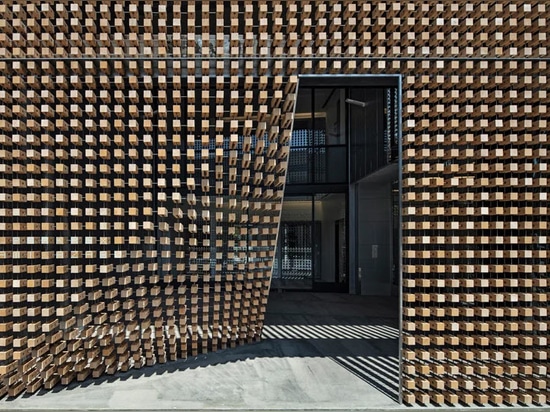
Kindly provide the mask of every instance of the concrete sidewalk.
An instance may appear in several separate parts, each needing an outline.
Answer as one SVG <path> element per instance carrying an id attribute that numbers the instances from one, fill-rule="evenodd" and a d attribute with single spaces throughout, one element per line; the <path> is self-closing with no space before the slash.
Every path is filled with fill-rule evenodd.
<path id="1" fill-rule="evenodd" d="M 389 300 L 345 295 L 301 293 L 283 293 L 271 296 L 263 342 L 259 343 L 166 364 L 61 387 L 12 400 L 4 399 L 0 401 L 0 410 L 185 410 L 367 410 L 405 409 L 396 402 L 398 394 L 397 321 L 397 302 L 390 301 L 392 306 L 390 313 L 386 307 Z"/>

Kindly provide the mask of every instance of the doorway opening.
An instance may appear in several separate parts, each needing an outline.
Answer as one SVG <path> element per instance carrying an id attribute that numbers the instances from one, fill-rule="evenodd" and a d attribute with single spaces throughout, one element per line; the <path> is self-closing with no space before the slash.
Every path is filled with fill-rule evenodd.
<path id="1" fill-rule="evenodd" d="M 332 76 L 328 77 L 302 76 L 299 82 L 288 168 L 271 289 L 346 293 L 362 295 L 395 296 L 399 294 L 401 257 L 400 252 L 400 125 L 401 121 L 399 78 L 394 76 Z"/>
<path id="2" fill-rule="evenodd" d="M 347 201 L 345 193 L 318 193 L 311 195 L 285 197 L 279 231 L 278 246 L 274 267 L 276 288 L 299 290 L 306 290 L 344 292 L 348 291 L 348 265 L 347 254 L 346 209 Z"/>
<path id="3" fill-rule="evenodd" d="M 374 398 L 381 395 L 392 402 L 401 400 L 400 352 L 401 232 L 401 113 L 400 77 L 396 76 L 300 76 L 288 167 L 271 288 L 263 335 L 282 354 L 287 346 L 289 355 L 294 357 L 305 342 L 310 351 L 304 354 L 308 359 L 331 360 L 334 373 L 359 377 L 363 383 L 361 390 Z M 320 387 L 333 384 L 316 378 Z"/>

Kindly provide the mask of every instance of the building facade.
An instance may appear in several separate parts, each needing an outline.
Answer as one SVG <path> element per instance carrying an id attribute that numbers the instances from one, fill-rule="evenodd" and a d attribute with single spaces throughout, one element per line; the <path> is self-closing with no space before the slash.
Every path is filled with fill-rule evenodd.
<path id="1" fill-rule="evenodd" d="M 255 341 L 260 338 L 273 268 L 297 98 L 308 77 L 319 86 L 336 77 L 396 76 L 401 119 L 399 123 L 401 216 L 399 289 L 402 303 L 401 387 L 405 403 L 548 403 L 548 302 L 548 82 L 550 6 L 540 1 L 348 1 L 344 0 L 280 1 L 59 1 L 5 1 L 0 6 L 0 343 L 0 394 L 12 396 L 68 383 Z"/>

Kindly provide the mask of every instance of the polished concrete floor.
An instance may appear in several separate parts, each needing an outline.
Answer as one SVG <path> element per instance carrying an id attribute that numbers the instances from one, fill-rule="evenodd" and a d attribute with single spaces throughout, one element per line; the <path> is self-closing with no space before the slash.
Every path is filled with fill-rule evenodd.
<path id="1" fill-rule="evenodd" d="M 56 388 L 51 392 L 44 391 L 10 400 L 0 399 L 0 410 L 24 409 L 29 410 L 229 410 L 316 410 L 396 409 L 402 407 L 396 402 L 398 395 L 398 303 L 395 299 L 298 292 L 274 293 L 270 298 L 263 341 L 259 343 L 201 356 L 191 359 L 135 370 L 122 374 Z"/>

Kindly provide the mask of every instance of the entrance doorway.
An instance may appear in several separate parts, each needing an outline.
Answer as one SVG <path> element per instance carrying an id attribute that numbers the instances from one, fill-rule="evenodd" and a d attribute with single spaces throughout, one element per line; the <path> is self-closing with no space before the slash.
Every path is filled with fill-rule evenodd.
<path id="1" fill-rule="evenodd" d="M 331 359 L 337 373 L 349 373 L 395 401 L 399 399 L 400 377 L 400 297 L 401 238 L 400 115 L 399 77 L 305 76 L 300 78 L 288 167 L 272 281 L 272 292 L 266 314 L 265 339 L 275 345 L 281 342 L 289 345 L 293 357 L 305 340 L 317 357 Z"/>
<path id="2" fill-rule="evenodd" d="M 400 134 L 400 101 L 398 77 L 376 77 L 348 78 L 344 76 L 331 79 L 305 76 L 300 78 L 290 150 L 289 162 L 271 287 L 276 290 L 304 290 L 371 295 L 398 295 L 400 274 L 400 181 L 399 170 Z"/>
<path id="3" fill-rule="evenodd" d="M 347 234 L 346 230 L 347 212 L 347 201 L 345 193 L 319 193 L 314 195 L 302 196 L 289 196 L 284 199 L 279 232 L 278 244 L 273 273 L 273 287 L 279 289 L 345 292 L 349 289 L 347 250 Z"/>

